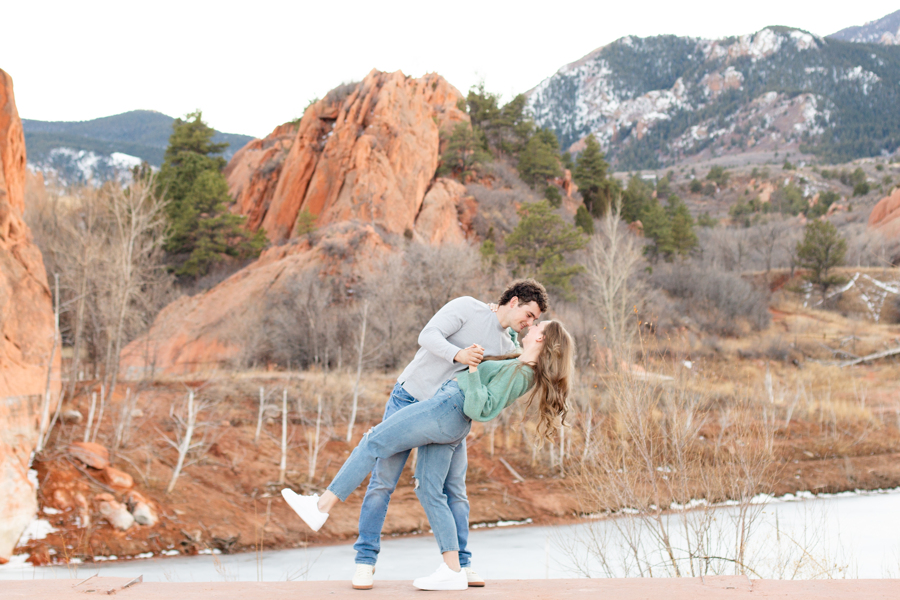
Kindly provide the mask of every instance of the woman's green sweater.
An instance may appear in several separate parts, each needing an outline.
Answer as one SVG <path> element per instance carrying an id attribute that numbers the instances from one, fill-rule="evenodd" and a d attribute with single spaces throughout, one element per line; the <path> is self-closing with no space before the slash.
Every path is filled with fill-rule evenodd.
<path id="1" fill-rule="evenodd" d="M 460 388 L 465 397 L 464 412 L 472 420 L 485 422 L 495 418 L 502 410 L 524 394 L 532 387 L 534 378 L 532 368 L 517 359 L 510 359 L 499 361 L 485 361 L 479 364 L 476 372 L 472 373 L 468 369 L 459 373 L 456 378 Z"/>

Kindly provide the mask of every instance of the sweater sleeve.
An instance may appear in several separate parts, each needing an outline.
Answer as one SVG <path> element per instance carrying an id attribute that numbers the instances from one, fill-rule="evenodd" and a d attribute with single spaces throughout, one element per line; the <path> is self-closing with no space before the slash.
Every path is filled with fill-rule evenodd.
<path id="1" fill-rule="evenodd" d="M 465 370 L 457 375 L 457 379 L 465 379 L 465 391 L 464 412 L 471 420 L 484 422 L 489 421 L 498 416 L 501 411 L 513 401 L 528 391 L 530 387 L 530 379 L 520 371 L 516 372 L 502 385 L 484 385 L 478 373 Z M 516 369 L 513 365 L 504 369 Z M 497 383 L 496 377 L 491 383 Z M 507 378 L 499 378 L 503 381 Z"/>
<path id="2" fill-rule="evenodd" d="M 461 349 L 447 340 L 449 336 L 459 331 L 468 319 L 471 312 L 469 302 L 476 301 L 468 297 L 461 297 L 453 300 L 444 305 L 429 321 L 422 330 L 418 338 L 419 345 L 435 355 L 444 359 L 449 363 L 453 363 L 455 356 Z"/>

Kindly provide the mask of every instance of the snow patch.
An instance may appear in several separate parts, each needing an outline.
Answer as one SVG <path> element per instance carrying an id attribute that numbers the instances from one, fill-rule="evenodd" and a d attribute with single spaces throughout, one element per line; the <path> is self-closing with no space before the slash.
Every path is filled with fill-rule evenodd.
<path id="1" fill-rule="evenodd" d="M 21 535 L 17 545 L 23 545 L 33 540 L 40 540 L 45 539 L 47 535 L 56 531 L 56 530 L 47 520 L 35 518 L 29 524 Z"/>
<path id="2" fill-rule="evenodd" d="M 800 51 L 818 47 L 815 38 L 810 34 L 797 30 L 791 31 L 790 35 L 793 40 L 796 47 Z"/>

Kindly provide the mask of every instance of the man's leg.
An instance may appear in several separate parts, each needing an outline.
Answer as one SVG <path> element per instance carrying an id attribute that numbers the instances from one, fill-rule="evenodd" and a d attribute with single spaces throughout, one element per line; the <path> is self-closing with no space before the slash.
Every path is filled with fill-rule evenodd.
<path id="1" fill-rule="evenodd" d="M 458 444 L 430 444 L 419 447 L 416 471 L 416 493 L 428 519 L 441 553 L 460 551 L 455 519 L 448 505 L 448 499 L 445 493 L 445 484 L 454 452 Z"/>
<path id="2" fill-rule="evenodd" d="M 467 547 L 469 528 L 469 504 L 466 491 L 467 451 L 465 439 L 462 440 L 453 453 L 444 486 L 444 493 L 455 522 L 458 539 L 459 557 L 460 565 L 465 568 L 471 566 L 471 553 Z"/>
<path id="3" fill-rule="evenodd" d="M 387 458 L 377 460 L 361 508 L 359 523 L 359 536 L 354 548 L 357 552 L 355 563 L 360 564 L 375 565 L 380 548 L 380 538 L 391 494 L 396 487 L 410 452 L 405 451 Z M 383 421 L 399 409 L 414 403 L 417 400 L 407 393 L 398 382 L 394 388 L 386 404 Z"/>

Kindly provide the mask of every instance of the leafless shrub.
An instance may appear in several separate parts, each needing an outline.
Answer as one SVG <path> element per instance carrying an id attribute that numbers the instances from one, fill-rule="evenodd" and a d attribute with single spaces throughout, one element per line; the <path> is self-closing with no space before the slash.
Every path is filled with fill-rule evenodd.
<path id="1" fill-rule="evenodd" d="M 753 499 L 770 485 L 767 470 L 772 458 L 772 430 L 767 421 L 758 419 L 753 405 L 739 404 L 732 407 L 732 418 L 715 444 L 700 434 L 707 420 L 706 399 L 680 380 L 664 386 L 624 373 L 610 380 L 608 390 L 614 411 L 602 417 L 597 433 L 587 442 L 578 489 L 586 513 L 606 512 L 631 515 L 609 521 L 605 530 L 592 528 L 583 542 L 607 576 L 699 576 L 730 571 L 739 574 L 754 574 L 749 542 L 763 506 Z M 715 525 L 716 515 L 713 503 L 731 499 L 736 505 L 723 536 Z"/>
<path id="2" fill-rule="evenodd" d="M 703 269 L 689 263 L 680 265 L 663 265 L 655 270 L 651 278 L 651 284 L 662 289 L 679 301 L 679 310 L 708 332 L 732 335 L 739 333 L 742 321 L 757 329 L 764 329 L 770 320 L 766 295 L 736 274 L 714 269 Z"/>
<path id="3" fill-rule="evenodd" d="M 467 186 L 467 191 L 478 201 L 478 212 L 473 223 L 475 230 L 481 238 L 487 239 L 493 227 L 496 242 L 514 228 L 518 219 L 516 212 L 516 207 L 525 202 L 535 202 L 541 199 L 532 189 L 519 178 L 515 170 L 505 162 L 500 161 L 490 164 L 490 171 L 497 179 L 497 184 L 492 189 L 479 184 L 471 184 Z"/>
<path id="4" fill-rule="evenodd" d="M 106 383 L 101 405 L 114 393 L 118 376 L 118 359 L 121 348 L 146 328 L 161 308 L 174 297 L 171 277 L 165 272 L 161 247 L 164 234 L 163 200 L 153 193 L 153 180 L 136 180 L 128 188 L 112 182 L 100 187 L 51 188 L 49 193 L 30 185 L 27 219 L 43 255 L 48 273 L 59 275 L 61 295 L 61 327 L 64 343 L 74 348 L 68 370 L 67 395 L 73 395 L 75 382 L 82 377 L 85 360 L 92 362 L 92 376 L 102 376 Z"/>

